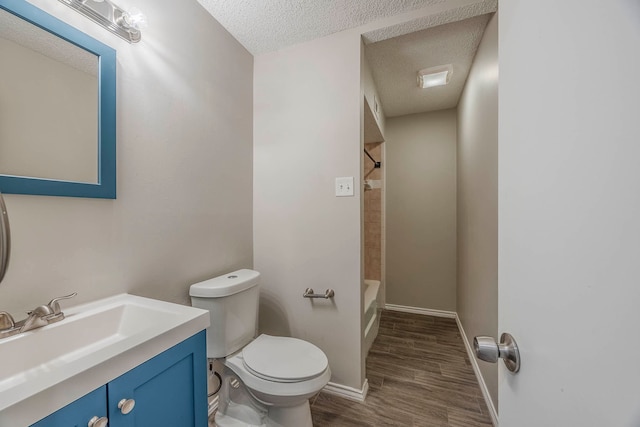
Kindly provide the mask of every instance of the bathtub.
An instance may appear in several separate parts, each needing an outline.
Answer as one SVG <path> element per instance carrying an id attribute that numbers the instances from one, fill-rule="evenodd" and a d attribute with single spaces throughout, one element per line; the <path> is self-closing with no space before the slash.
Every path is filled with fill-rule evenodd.
<path id="1" fill-rule="evenodd" d="M 364 322 L 365 328 L 364 333 L 365 351 L 367 354 L 371 346 L 377 335 L 379 327 L 379 309 L 378 304 L 380 288 L 380 281 L 365 279 L 364 282 Z"/>

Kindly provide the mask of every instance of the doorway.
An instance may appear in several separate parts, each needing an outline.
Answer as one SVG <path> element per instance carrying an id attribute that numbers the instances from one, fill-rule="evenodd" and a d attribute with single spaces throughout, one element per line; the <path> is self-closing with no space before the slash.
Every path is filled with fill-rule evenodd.
<path id="1" fill-rule="evenodd" d="M 386 165 L 385 192 L 386 216 L 385 221 L 386 273 L 382 279 L 385 285 L 385 308 L 455 318 L 469 352 L 473 335 L 498 334 L 497 231 L 497 100 L 498 96 L 497 15 L 488 14 L 369 44 L 364 48 L 385 117 L 384 143 Z M 497 366 L 479 362 L 472 356 L 471 361 L 495 423 L 497 419 Z M 418 70 L 452 63 L 453 72 L 449 85 L 420 90 L 415 83 Z"/>

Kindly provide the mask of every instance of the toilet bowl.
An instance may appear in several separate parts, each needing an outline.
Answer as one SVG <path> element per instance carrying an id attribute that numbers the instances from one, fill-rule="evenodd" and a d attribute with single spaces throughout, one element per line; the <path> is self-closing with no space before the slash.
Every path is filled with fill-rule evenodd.
<path id="1" fill-rule="evenodd" d="M 331 373 L 326 356 L 321 349 L 310 343 L 296 338 L 272 336 L 263 334 L 255 338 L 257 330 L 258 290 L 259 273 L 252 270 L 239 270 L 232 273 L 192 285 L 190 289 L 193 306 L 210 310 L 211 325 L 207 330 L 207 354 L 209 358 L 218 359 L 224 367 L 221 374 L 222 382 L 218 400 L 219 404 L 215 419 L 216 425 L 220 427 L 251 426 L 288 427 L 311 427 L 312 423 L 308 399 L 320 391 L 330 379 Z"/>
<path id="2" fill-rule="evenodd" d="M 228 370 L 223 378 L 237 379 L 244 388 L 245 395 L 239 399 L 235 399 L 223 389 L 221 400 L 226 400 L 216 415 L 216 424 L 220 427 L 235 426 L 234 422 L 241 421 L 243 425 L 274 426 L 312 426 L 308 399 L 320 391 L 327 383 L 331 376 L 326 357 L 321 350 L 307 342 L 293 338 L 261 335 L 249 344 L 243 350 L 225 359 L 223 363 Z M 235 416 L 231 421 L 229 416 L 229 405 L 234 406 Z M 239 405 L 245 406 L 241 411 L 237 410 Z M 260 422 L 251 425 L 256 419 Z M 247 404 L 247 397 L 251 404 Z"/>

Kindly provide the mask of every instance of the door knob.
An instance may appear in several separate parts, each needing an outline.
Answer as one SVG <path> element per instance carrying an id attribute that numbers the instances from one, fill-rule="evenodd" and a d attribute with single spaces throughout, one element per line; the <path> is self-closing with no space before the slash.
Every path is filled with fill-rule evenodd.
<path id="1" fill-rule="evenodd" d="M 134 408 L 135 406 L 135 400 L 133 399 L 121 399 L 118 404 L 118 408 L 120 409 L 122 414 L 125 415 L 129 414 Z"/>
<path id="2" fill-rule="evenodd" d="M 94 416 L 94 417 L 90 419 L 88 423 L 88 427 L 106 427 L 108 424 L 108 420 L 106 417 L 102 417 Z"/>
<path id="3" fill-rule="evenodd" d="M 496 363 L 499 358 L 502 358 L 508 370 L 513 373 L 517 373 L 520 368 L 520 356 L 517 344 L 514 338 L 509 333 L 502 333 L 499 344 L 496 343 L 493 337 L 479 336 L 474 338 L 474 349 L 477 357 L 482 360 L 492 363 Z"/>

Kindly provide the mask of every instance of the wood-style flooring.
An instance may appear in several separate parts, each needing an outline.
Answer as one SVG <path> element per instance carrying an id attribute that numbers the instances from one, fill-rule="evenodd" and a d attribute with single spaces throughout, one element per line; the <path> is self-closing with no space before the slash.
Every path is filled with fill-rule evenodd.
<path id="1" fill-rule="evenodd" d="M 379 333 L 367 357 L 367 377 L 369 381 L 369 392 L 364 404 L 321 392 L 312 400 L 311 411 L 315 427 L 382 426 L 409 426 L 492 427 L 492 422 L 454 319 L 427 316 L 384 310 L 381 316 Z"/>

